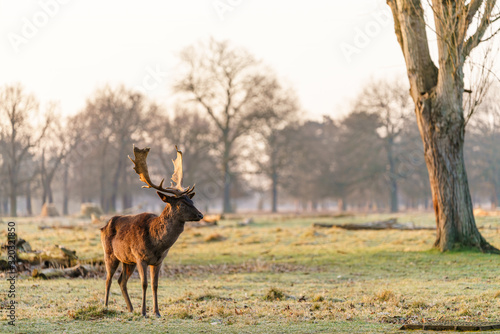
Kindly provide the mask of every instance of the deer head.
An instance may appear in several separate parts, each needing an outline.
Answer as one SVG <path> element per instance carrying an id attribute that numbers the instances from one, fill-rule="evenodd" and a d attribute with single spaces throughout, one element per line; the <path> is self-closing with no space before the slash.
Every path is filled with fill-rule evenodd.
<path id="1" fill-rule="evenodd" d="M 183 176 L 182 163 L 182 152 L 175 146 L 177 152 L 177 156 L 175 160 L 172 160 L 174 165 L 174 172 L 171 178 L 171 187 L 163 188 L 164 179 L 162 179 L 159 185 L 153 184 L 150 178 L 146 161 L 150 148 L 148 147 L 141 149 L 133 146 L 135 161 L 129 155 L 129 159 L 133 162 L 136 173 L 140 176 L 140 180 L 147 184 L 142 188 L 152 188 L 156 189 L 158 194 L 162 201 L 171 206 L 173 213 L 179 220 L 186 221 L 200 221 L 204 216 L 196 209 L 192 200 L 195 194 L 194 190 L 194 186 L 185 188 L 182 185 Z M 174 196 L 170 196 L 164 193 L 172 194 Z"/>

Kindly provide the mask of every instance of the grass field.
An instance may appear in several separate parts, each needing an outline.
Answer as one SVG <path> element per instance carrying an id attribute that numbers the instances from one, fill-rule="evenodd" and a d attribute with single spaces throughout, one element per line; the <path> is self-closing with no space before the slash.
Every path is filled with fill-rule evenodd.
<path id="1" fill-rule="evenodd" d="M 434 231 L 348 231 L 337 228 L 311 228 L 312 222 L 364 222 L 389 218 L 395 215 L 359 215 L 354 217 L 310 217 L 260 216 L 255 218 L 255 224 L 243 227 L 237 226 L 237 220 L 224 220 L 215 228 L 186 229 L 169 253 L 160 279 L 159 301 L 162 318 L 149 317 L 145 319 L 137 313 L 127 313 L 117 282 L 119 269 L 111 288 L 111 304 L 107 310 L 103 308 L 104 277 L 103 272 L 92 278 L 41 280 L 22 275 L 16 285 L 18 305 L 16 327 L 8 326 L 4 312 L 0 332 L 37 333 L 297 333 L 396 333 L 402 322 L 444 320 L 485 321 L 500 320 L 500 257 L 466 250 L 440 253 L 432 249 Z M 47 221 L 25 218 L 16 220 L 18 235 L 29 242 L 33 248 L 57 256 L 55 243 L 76 250 L 82 262 L 102 263 L 102 253 L 98 227 L 87 222 L 58 219 Z M 479 217 L 477 221 L 483 235 L 496 246 L 500 246 L 500 217 Z M 400 222 L 412 221 L 416 224 L 433 226 L 432 214 L 396 214 Z M 133 305 L 139 311 L 141 290 L 138 276 L 135 272 L 128 285 Z M 79 224 L 79 229 L 37 229 L 40 224 L 58 225 Z M 9 298 L 3 288 L 0 293 L 3 307 Z M 152 316 L 152 297 L 148 290 L 148 310 Z M 0 224 L 5 232 L 7 224 Z"/>

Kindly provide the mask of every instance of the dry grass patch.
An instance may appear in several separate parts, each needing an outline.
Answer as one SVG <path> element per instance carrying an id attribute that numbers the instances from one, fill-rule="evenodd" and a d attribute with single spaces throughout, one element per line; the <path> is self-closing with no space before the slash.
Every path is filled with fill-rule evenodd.
<path id="1" fill-rule="evenodd" d="M 73 319 L 78 320 L 95 320 L 107 318 L 116 316 L 117 314 L 116 310 L 107 309 L 99 305 L 94 304 L 79 308 L 74 311 L 68 311 L 68 316 Z"/>
<path id="2" fill-rule="evenodd" d="M 375 294 L 376 300 L 380 301 L 385 302 L 391 301 L 395 299 L 395 295 L 393 291 L 389 290 L 381 290 Z"/>
<path id="3" fill-rule="evenodd" d="M 273 287 L 268 290 L 263 299 L 267 301 L 273 301 L 284 300 L 286 296 L 284 292 L 274 287 Z"/>
<path id="4" fill-rule="evenodd" d="M 208 294 L 203 294 L 198 296 L 192 299 L 198 302 L 205 301 L 219 300 L 220 301 L 229 301 L 233 299 L 227 297 L 223 297 L 210 293 L 206 293 Z"/>
<path id="5" fill-rule="evenodd" d="M 418 309 L 426 309 L 430 306 L 427 303 L 422 300 L 416 300 L 410 303 L 410 307 Z"/>
<path id="6" fill-rule="evenodd" d="M 324 297 L 321 295 L 317 295 L 312 298 L 312 302 L 322 302 L 324 301 Z"/>

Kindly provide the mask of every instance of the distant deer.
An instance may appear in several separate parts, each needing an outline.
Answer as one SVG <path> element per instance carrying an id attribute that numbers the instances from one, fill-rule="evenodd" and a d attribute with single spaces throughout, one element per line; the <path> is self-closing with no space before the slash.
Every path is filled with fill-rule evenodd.
<path id="1" fill-rule="evenodd" d="M 148 185 L 143 188 L 156 188 L 159 196 L 166 205 L 160 216 L 150 213 L 143 213 L 136 215 L 118 216 L 112 217 L 101 230 L 101 237 L 107 274 L 105 289 L 105 306 L 107 307 L 112 278 L 119 264 L 122 263 L 122 271 L 118 281 L 129 311 L 133 312 L 133 308 L 127 290 L 127 282 L 137 265 L 142 284 L 142 316 L 146 315 L 147 266 L 150 270 L 155 314 L 160 318 L 157 295 L 159 273 L 161 265 L 169 250 L 183 231 L 185 221 L 200 221 L 204 217 L 195 207 L 192 201 L 194 187 L 183 188 L 181 184 L 183 176 L 182 167 L 182 152 L 177 149 L 177 156 L 174 165 L 174 173 L 171 180 L 177 184 L 166 188 L 162 187 L 164 179 L 158 186 L 152 183 L 149 176 L 146 160 L 150 148 L 140 149 L 134 147 L 135 160 L 130 159 L 135 165 L 134 169 L 142 181 Z M 173 196 L 169 196 L 163 193 L 173 194 Z"/>

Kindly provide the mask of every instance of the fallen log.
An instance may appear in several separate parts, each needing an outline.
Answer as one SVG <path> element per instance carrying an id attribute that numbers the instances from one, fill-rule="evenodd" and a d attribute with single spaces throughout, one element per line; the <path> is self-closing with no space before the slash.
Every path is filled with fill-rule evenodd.
<path id="1" fill-rule="evenodd" d="M 413 222 L 403 223 L 398 223 L 396 217 L 388 220 L 356 224 L 355 223 L 347 224 L 336 224 L 318 223 L 314 223 L 312 227 L 325 228 L 330 228 L 335 227 L 344 229 L 349 230 L 384 230 L 388 229 L 405 230 L 435 230 L 435 227 L 416 226 Z"/>
<path id="2" fill-rule="evenodd" d="M 39 225 L 38 228 L 39 230 L 54 229 L 67 229 L 71 230 L 76 229 L 82 229 L 82 226 L 76 225 Z"/>
<path id="3" fill-rule="evenodd" d="M 79 265 L 69 268 L 58 268 L 36 269 L 32 270 L 32 277 L 36 278 L 49 279 L 63 277 L 68 277 L 72 278 L 79 277 L 83 277 L 87 276 L 91 272 L 96 271 L 92 267 L 83 265 Z"/>
<path id="4" fill-rule="evenodd" d="M 38 228 L 40 230 L 50 229 L 54 229 L 56 227 L 52 226 L 44 225 L 39 225 Z"/>

